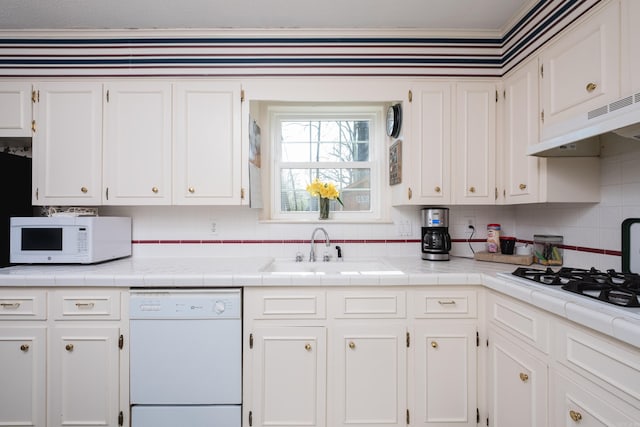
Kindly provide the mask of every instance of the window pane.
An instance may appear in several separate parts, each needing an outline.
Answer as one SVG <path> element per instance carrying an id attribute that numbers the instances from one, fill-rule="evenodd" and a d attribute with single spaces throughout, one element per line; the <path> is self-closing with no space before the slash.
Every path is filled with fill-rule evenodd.
<path id="1" fill-rule="evenodd" d="M 316 178 L 324 182 L 333 182 L 340 194 L 340 198 L 345 206 L 341 206 L 338 201 L 332 201 L 331 209 L 335 211 L 367 211 L 371 210 L 370 168 L 309 169 L 294 169 L 286 168 L 281 170 L 280 178 L 281 196 L 281 211 L 288 212 L 318 211 L 318 205 L 317 198 L 311 197 L 305 188 Z"/>
<path id="2" fill-rule="evenodd" d="M 309 121 L 281 121 L 281 161 L 286 162 L 344 162 L 369 161 L 369 120 L 311 120 Z"/>

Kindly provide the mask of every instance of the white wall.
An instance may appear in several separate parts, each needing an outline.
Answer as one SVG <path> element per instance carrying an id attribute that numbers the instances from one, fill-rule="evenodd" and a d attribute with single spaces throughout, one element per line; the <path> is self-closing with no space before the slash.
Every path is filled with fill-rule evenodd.
<path id="1" fill-rule="evenodd" d="M 201 244 L 134 244 L 134 255 L 145 256 L 268 256 L 294 258 L 298 250 L 308 256 L 309 244 L 295 241 L 310 239 L 312 231 L 317 227 L 324 227 L 333 240 L 350 240 L 355 242 L 340 243 L 346 257 L 419 255 L 419 243 L 395 243 L 398 241 L 420 239 L 419 208 L 393 209 L 392 222 L 356 224 L 324 222 L 294 223 L 284 223 L 259 221 L 259 210 L 242 207 L 172 207 L 104 207 L 99 210 L 102 215 L 124 215 L 133 217 L 133 240 L 222 240 L 224 244 L 211 243 Z M 360 240 L 376 240 L 375 243 L 362 244 Z M 216 233 L 210 230 L 215 221 Z M 333 244 L 331 254 L 336 254 Z M 236 243 L 228 241 L 243 241 Z"/>
<path id="2" fill-rule="evenodd" d="M 259 210 L 240 207 L 103 207 L 100 214 L 128 215 L 134 218 L 133 239 L 138 240 L 220 240 L 226 243 L 138 244 L 134 246 L 134 255 L 143 256 L 269 256 L 293 258 L 298 251 L 307 256 L 309 244 L 295 241 L 309 239 L 314 228 L 320 226 L 326 227 L 331 239 L 350 241 L 342 244 L 345 257 L 380 256 L 420 256 L 419 240 L 421 236 L 420 207 L 391 208 L 392 223 L 349 224 L 345 223 L 279 223 L 259 221 Z M 485 239 L 487 223 L 501 223 L 503 235 L 512 235 L 520 239 L 533 240 L 534 234 L 562 235 L 566 245 L 597 249 L 621 251 L 621 223 L 625 218 L 640 217 L 640 142 L 608 136 L 603 138 L 601 158 L 601 202 L 597 204 L 564 204 L 504 206 L 450 206 L 450 232 L 453 239 L 466 239 L 470 237 L 468 226 L 470 219 L 477 229 L 473 239 Z M 569 250 L 564 253 L 564 265 L 621 269 L 621 257 Z M 467 242 L 453 244 L 452 255 L 472 257 L 472 253 Z M 476 251 L 484 249 L 484 243 L 471 243 Z M 333 244 L 329 251 L 333 256 L 336 252 Z M 215 221 L 216 231 L 210 231 Z M 364 244 L 361 240 L 375 241 Z"/>

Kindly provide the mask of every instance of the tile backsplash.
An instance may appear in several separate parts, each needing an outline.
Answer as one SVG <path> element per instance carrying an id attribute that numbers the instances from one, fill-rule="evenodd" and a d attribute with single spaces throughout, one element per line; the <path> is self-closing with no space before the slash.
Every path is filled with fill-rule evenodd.
<path id="1" fill-rule="evenodd" d="M 307 253 L 312 230 L 319 225 L 325 227 L 332 239 L 341 242 L 345 256 L 420 256 L 419 240 L 421 236 L 420 207 L 392 208 L 390 223 L 346 224 L 342 223 L 305 223 L 297 224 L 259 221 L 259 210 L 242 207 L 196 207 L 180 206 L 152 207 L 140 206 L 136 207 L 102 207 L 101 215 L 131 215 L 134 220 L 134 255 L 145 256 L 272 256 L 287 258 L 294 257 L 297 252 Z M 508 206 L 450 206 L 450 235 L 458 242 L 453 244 L 452 255 L 473 257 L 467 239 L 485 239 L 487 223 L 501 223 L 502 235 L 510 235 L 522 240 L 533 240 L 533 234 L 563 235 L 565 245 L 580 247 L 586 250 L 565 250 L 564 265 L 621 269 L 621 257 L 617 255 L 604 255 L 603 251 L 621 251 L 621 223 L 626 218 L 640 216 L 640 143 L 610 134 L 601 138 L 601 202 L 594 204 L 539 204 Z M 473 250 L 484 250 L 484 242 L 471 242 Z M 472 237 L 468 226 L 471 221 L 477 230 Z M 333 244 L 327 251 L 335 255 Z"/>
<path id="2" fill-rule="evenodd" d="M 614 134 L 608 134 L 601 137 L 601 202 L 596 204 L 576 204 L 524 205 L 515 207 L 515 221 L 517 225 L 517 238 L 533 240 L 533 234 L 542 234 L 563 235 L 565 245 L 613 251 L 621 251 L 621 223 L 625 218 L 640 217 L 640 150 L 640 142 L 620 137 Z M 621 257 L 617 256 L 569 250 L 565 251 L 564 264 L 572 266 L 593 266 L 603 269 L 621 269 Z"/>

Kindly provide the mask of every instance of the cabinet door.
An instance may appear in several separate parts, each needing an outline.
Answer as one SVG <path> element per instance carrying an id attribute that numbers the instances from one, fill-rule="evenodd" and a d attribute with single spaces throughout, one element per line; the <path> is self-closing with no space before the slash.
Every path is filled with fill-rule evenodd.
<path id="1" fill-rule="evenodd" d="M 105 204 L 114 205 L 157 205 L 170 204 L 171 200 L 171 84 L 163 82 L 126 82 L 106 84 L 104 170 Z"/>
<path id="2" fill-rule="evenodd" d="M 241 88 L 239 83 L 208 83 L 177 83 L 174 87 L 174 113 L 175 117 L 174 158 L 173 168 L 174 174 L 173 191 L 175 204 L 226 205 L 241 204 L 241 144 L 240 135 L 241 103 L 240 94 Z"/>
<path id="3" fill-rule="evenodd" d="M 31 100 L 32 88 L 31 84 L 27 83 L 0 82 L 0 137 L 32 137 L 31 122 Z"/>
<path id="4" fill-rule="evenodd" d="M 46 405 L 45 401 L 46 331 L 46 327 L 11 327 L 1 326 L 0 331 L 0 377 L 2 381 L 0 388 L 0 426 L 23 426 L 42 427 L 46 426 L 45 419 Z"/>
<path id="5" fill-rule="evenodd" d="M 640 90 L 640 73 L 637 72 L 640 70 L 640 43 L 637 42 L 640 40 L 640 26 L 637 24 L 640 19 L 640 2 L 632 0 L 628 0 L 625 4 L 626 8 L 622 14 L 624 21 L 623 27 L 624 43 L 627 48 L 624 53 L 629 60 L 627 70 L 631 80 L 630 85 L 630 90 L 624 91 L 621 95 L 625 95 L 629 93 L 637 94 Z"/>
<path id="6" fill-rule="evenodd" d="M 48 387 L 49 415 L 47 426 L 90 425 L 96 425 L 114 427 L 118 426 L 119 402 L 119 354 L 118 341 L 120 333 L 117 326 L 97 326 L 74 327 L 58 326 L 51 329 L 49 383 Z"/>
<path id="7" fill-rule="evenodd" d="M 494 204 L 496 199 L 495 173 L 496 157 L 496 100 L 497 92 L 495 83 L 475 82 L 477 83 L 461 83 L 457 85 L 456 106 L 456 132 L 452 155 L 452 166 L 454 186 L 454 199 L 457 204 Z"/>
<path id="8" fill-rule="evenodd" d="M 411 91 L 413 95 L 413 99 L 410 105 L 411 111 L 411 139 L 404 141 L 408 154 L 403 157 L 409 164 L 408 175 L 410 198 L 407 202 L 415 204 L 450 204 L 451 196 L 450 169 L 451 155 L 451 99 L 452 85 L 448 83 L 424 83 L 413 85 Z"/>
<path id="9" fill-rule="evenodd" d="M 505 99 L 504 118 L 505 127 L 504 152 L 505 201 L 510 204 L 519 203 L 532 203 L 538 201 L 539 163 L 538 157 L 526 155 L 526 151 L 529 146 L 539 142 L 538 114 L 538 60 L 532 60 L 505 80 L 504 84 L 505 88 L 504 95 Z"/>
<path id="10" fill-rule="evenodd" d="M 618 98 L 620 94 L 620 31 L 619 2 L 610 2 L 606 7 L 585 22 L 580 23 L 544 50 L 541 55 L 542 93 L 542 141 L 585 125 L 587 120 L 587 112 L 600 107 Z"/>
<path id="11" fill-rule="evenodd" d="M 326 329 L 322 327 L 258 327 L 254 333 L 254 344 L 251 357 L 253 358 L 252 367 L 253 373 L 251 402 L 249 404 L 250 417 L 254 426 L 325 426 L 326 405 Z"/>
<path id="12" fill-rule="evenodd" d="M 43 83 L 36 86 L 39 96 L 34 110 L 35 128 L 33 139 L 33 180 L 34 184 L 33 205 L 99 205 L 101 201 L 102 122 L 102 84 L 73 82 L 71 83 Z"/>
<path id="13" fill-rule="evenodd" d="M 571 427 L 571 426 L 590 427 L 625 426 L 636 426 L 640 417 L 640 411 L 636 408 L 632 408 L 628 404 L 604 391 L 593 384 L 583 381 L 579 384 L 570 380 L 560 373 L 554 372 L 552 376 L 552 389 L 554 393 L 553 397 L 550 401 L 551 411 L 551 425 Z"/>
<path id="14" fill-rule="evenodd" d="M 489 397 L 489 422 L 491 426 L 500 427 L 544 427 L 548 426 L 547 413 L 547 365 L 533 356 L 527 349 L 505 338 L 491 330 L 489 334 L 489 360 L 488 375 Z"/>
<path id="15" fill-rule="evenodd" d="M 428 426 L 476 426 L 477 390 L 477 361 L 476 328 L 475 323 L 453 323 L 456 321 L 445 320 L 441 321 L 423 321 L 416 326 L 411 345 L 414 353 L 414 373 L 411 377 L 414 384 L 412 388 L 415 401 L 412 412 L 411 425 Z"/>
<path id="16" fill-rule="evenodd" d="M 365 425 L 388 426 L 406 426 L 407 401 L 406 396 L 406 328 L 402 325 L 395 326 L 376 322 L 369 322 L 368 326 L 346 325 L 336 326 L 333 341 L 335 358 L 334 365 L 336 374 L 331 376 L 334 382 L 331 386 L 331 412 L 334 419 L 331 426 Z"/>

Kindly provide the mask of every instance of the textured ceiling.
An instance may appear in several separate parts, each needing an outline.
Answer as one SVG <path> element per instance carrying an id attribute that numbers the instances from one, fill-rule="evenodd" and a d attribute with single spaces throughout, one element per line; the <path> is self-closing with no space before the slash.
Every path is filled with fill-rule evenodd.
<path id="1" fill-rule="evenodd" d="M 503 31 L 512 20 L 533 4 L 533 0 L 189 0 L 0 0 L 0 30 L 24 29 L 201 29 L 224 28 L 259 29 L 271 28 L 364 29 L 415 29 L 424 30 Z"/>

